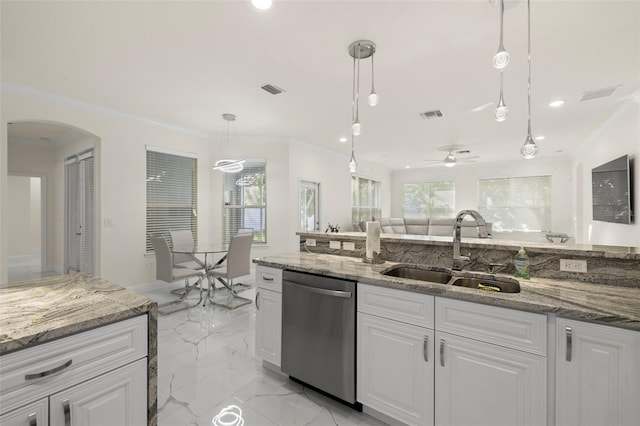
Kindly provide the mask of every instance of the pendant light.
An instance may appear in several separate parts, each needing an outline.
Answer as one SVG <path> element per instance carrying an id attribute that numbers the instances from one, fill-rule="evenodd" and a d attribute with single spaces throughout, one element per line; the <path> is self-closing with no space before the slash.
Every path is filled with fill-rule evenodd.
<path id="1" fill-rule="evenodd" d="M 225 173 L 235 173 L 239 172 L 243 170 L 243 163 L 245 163 L 245 159 L 230 159 L 224 158 L 217 161 L 213 167 L 214 170 L 219 170 Z M 223 119 L 227 121 L 227 132 L 226 147 L 228 152 L 229 140 L 229 134 L 230 122 L 236 120 L 236 116 L 233 114 L 226 113 L 222 115 Z"/>
<path id="2" fill-rule="evenodd" d="M 350 44 L 348 50 L 350 56 L 354 58 L 353 75 L 353 96 L 352 100 L 353 104 L 352 119 L 352 135 L 357 136 L 361 134 L 362 128 L 359 118 L 359 103 L 360 69 L 360 60 L 372 57 L 376 50 L 375 42 L 367 40 L 358 40 Z M 373 106 L 377 104 L 380 96 L 375 93 L 373 82 L 373 58 L 372 60 L 372 91 L 368 99 L 369 103 Z"/>
<path id="3" fill-rule="evenodd" d="M 352 135 L 351 140 L 351 156 L 349 164 L 349 170 L 352 175 L 357 172 L 357 163 L 355 158 L 354 149 L 354 139 L 355 139 L 354 135 Z"/>
<path id="4" fill-rule="evenodd" d="M 495 120 L 499 122 L 505 121 L 508 118 L 509 110 L 504 101 L 503 96 L 503 71 L 501 68 L 500 73 L 500 94 L 499 101 L 498 105 L 495 110 Z"/>
<path id="5" fill-rule="evenodd" d="M 528 125 L 527 136 L 524 144 L 521 149 L 521 154 L 524 159 L 531 159 L 535 158 L 538 152 L 538 148 L 532 137 L 531 133 L 531 58 L 530 13 L 530 0 L 527 0 L 527 9 L 528 31 Z"/>
<path id="6" fill-rule="evenodd" d="M 368 97 L 368 101 L 369 105 L 373 107 L 377 105 L 379 101 L 379 95 L 375 92 L 374 83 L 374 55 L 375 51 L 371 55 L 372 78 L 371 79 L 372 86 L 371 87 L 371 92 Z"/>
<path id="7" fill-rule="evenodd" d="M 509 64 L 510 60 L 510 54 L 505 49 L 503 43 L 503 27 L 504 5 L 504 0 L 500 0 L 500 34 L 499 45 L 498 50 L 492 59 L 493 66 L 497 69 L 503 69 Z"/>

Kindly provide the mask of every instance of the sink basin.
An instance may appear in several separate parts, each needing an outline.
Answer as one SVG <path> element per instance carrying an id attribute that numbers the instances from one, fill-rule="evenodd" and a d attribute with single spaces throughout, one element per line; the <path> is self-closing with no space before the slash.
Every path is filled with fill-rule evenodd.
<path id="1" fill-rule="evenodd" d="M 380 273 L 384 274 L 383 275 L 417 280 L 443 284 L 448 283 L 452 275 L 444 269 L 439 269 L 406 265 L 398 265 Z"/>
<path id="2" fill-rule="evenodd" d="M 501 292 L 506 293 L 520 293 L 520 285 L 517 280 L 508 278 L 492 278 L 460 277 L 455 279 L 452 283 L 453 286 L 459 286 L 487 291 Z"/>

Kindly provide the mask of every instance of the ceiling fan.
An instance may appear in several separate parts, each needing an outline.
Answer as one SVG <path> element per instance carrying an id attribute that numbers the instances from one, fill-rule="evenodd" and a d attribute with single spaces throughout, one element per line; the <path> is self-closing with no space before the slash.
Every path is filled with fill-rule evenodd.
<path id="1" fill-rule="evenodd" d="M 450 145 L 444 145 L 436 148 L 436 150 L 448 153 L 443 160 L 425 160 L 425 165 L 443 165 L 450 168 L 454 166 L 459 163 L 473 163 L 479 156 L 456 157 L 455 153 L 456 154 L 468 154 L 471 152 L 467 149 L 465 149 L 463 145 L 455 144 Z"/>

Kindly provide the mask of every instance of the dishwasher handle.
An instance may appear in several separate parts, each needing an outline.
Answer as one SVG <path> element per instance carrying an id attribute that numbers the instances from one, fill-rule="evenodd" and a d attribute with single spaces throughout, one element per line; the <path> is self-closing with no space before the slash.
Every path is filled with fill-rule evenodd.
<path id="1" fill-rule="evenodd" d="M 331 290 L 314 287 L 307 286 L 294 283 L 291 284 L 295 284 L 297 288 L 310 292 L 327 296 L 342 298 L 349 299 L 352 297 L 352 292 L 335 290 Z"/>

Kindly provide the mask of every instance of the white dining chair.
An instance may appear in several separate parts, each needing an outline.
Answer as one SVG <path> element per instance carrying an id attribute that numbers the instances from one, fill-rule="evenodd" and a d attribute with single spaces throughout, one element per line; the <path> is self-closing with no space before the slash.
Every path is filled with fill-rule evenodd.
<path id="1" fill-rule="evenodd" d="M 169 230 L 172 246 L 174 249 L 179 248 L 192 249 L 195 244 L 191 230 L 187 229 L 181 229 L 177 230 Z M 207 268 L 204 263 L 193 254 L 185 253 L 173 253 L 174 259 L 174 267 L 178 268 L 199 269 L 205 269 Z"/>
<path id="2" fill-rule="evenodd" d="M 234 279 L 250 274 L 250 255 L 253 238 L 253 233 L 236 235 L 231 238 L 228 252 L 224 261 L 219 268 L 212 269 L 207 272 L 210 282 L 207 297 L 211 302 L 232 309 L 251 303 L 253 301 L 238 295 L 233 283 Z M 213 299 L 215 292 L 215 283 L 214 279 L 223 285 L 227 290 L 226 300 L 222 301 Z"/>
<path id="3" fill-rule="evenodd" d="M 156 265 L 156 279 L 164 282 L 171 283 L 184 279 L 184 291 L 181 288 L 180 299 L 164 303 L 158 305 L 158 312 L 165 314 L 190 308 L 198 305 L 202 302 L 203 296 L 202 292 L 203 288 L 201 284 L 206 275 L 202 270 L 198 270 L 186 268 L 178 268 L 174 267 L 173 255 L 166 240 L 163 236 L 149 236 L 155 253 Z M 200 296 L 198 301 L 193 304 L 185 303 L 190 293 L 193 289 L 198 289 Z M 171 309 L 165 312 L 161 309 L 178 304 L 184 305 L 176 309 Z M 189 284 L 190 278 L 197 278 L 194 284 Z"/>

